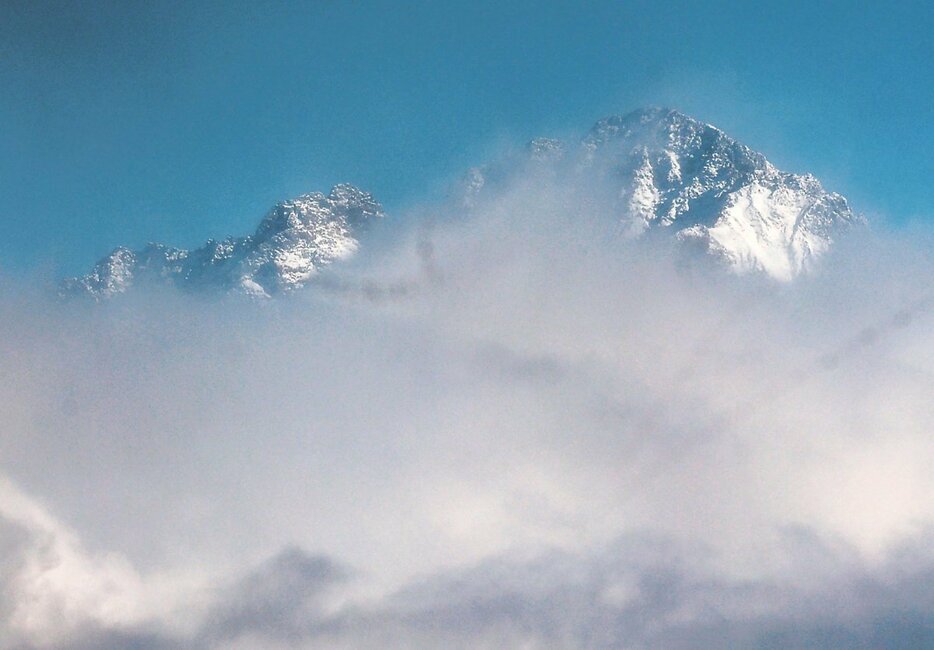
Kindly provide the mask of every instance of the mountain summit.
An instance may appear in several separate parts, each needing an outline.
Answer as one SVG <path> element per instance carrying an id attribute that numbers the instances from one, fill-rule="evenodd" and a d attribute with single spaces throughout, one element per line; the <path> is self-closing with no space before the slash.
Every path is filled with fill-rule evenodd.
<path id="1" fill-rule="evenodd" d="M 151 243 L 138 252 L 120 247 L 98 262 L 87 276 L 65 280 L 61 289 L 66 294 L 87 294 L 99 299 L 125 292 L 136 284 L 156 281 L 173 283 L 182 288 L 209 288 L 266 297 L 300 288 L 324 266 L 352 255 L 358 248 L 358 236 L 371 222 L 384 216 L 381 205 L 368 193 L 348 184 L 339 184 L 326 195 L 319 192 L 307 194 L 278 204 L 263 218 L 253 235 L 208 242 L 195 250 L 184 250 Z"/>
<path id="2" fill-rule="evenodd" d="M 778 280 L 790 280 L 811 267 L 839 233 L 862 220 L 839 194 L 826 191 L 815 177 L 778 171 L 763 155 L 748 148 L 714 127 L 670 109 L 650 108 L 599 120 L 581 141 L 572 146 L 551 138 L 537 138 L 527 145 L 524 161 L 493 164 L 468 170 L 459 203 L 470 212 L 494 193 L 490 192 L 532 166 L 587 192 L 591 188 L 609 189 L 608 202 L 624 236 L 638 237 L 649 231 L 671 232 L 678 241 L 706 252 L 736 272 L 760 272 Z M 266 215 L 252 236 L 211 241 L 192 251 L 151 244 L 136 252 L 120 246 L 96 265 L 88 275 L 63 281 L 62 293 L 90 295 L 99 300 L 124 292 L 134 285 L 152 281 L 169 282 L 186 289 L 211 289 L 268 297 L 303 287 L 322 267 L 353 255 L 359 247 L 359 235 L 384 212 L 372 195 L 347 184 L 336 185 L 329 194 L 312 193 L 278 204 Z"/>
<path id="3" fill-rule="evenodd" d="M 761 154 L 740 143 L 717 128 L 670 109 L 650 108 L 599 120 L 574 149 L 556 140 L 538 137 L 527 145 L 527 164 L 549 166 L 573 186 L 611 190 L 609 199 L 624 236 L 637 237 L 650 230 L 668 230 L 685 244 L 691 244 L 719 259 L 735 272 L 760 271 L 777 280 L 789 280 L 808 269 L 831 244 L 835 235 L 864 219 L 852 212 L 844 196 L 826 191 L 814 176 L 781 172 Z M 472 169 L 465 185 L 464 205 L 475 206 L 489 189 L 508 181 L 509 171 L 495 165 Z"/>

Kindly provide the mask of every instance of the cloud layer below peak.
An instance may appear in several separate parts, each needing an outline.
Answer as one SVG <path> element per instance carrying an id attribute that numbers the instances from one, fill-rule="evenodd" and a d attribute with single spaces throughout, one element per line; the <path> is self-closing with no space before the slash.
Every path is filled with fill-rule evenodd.
<path id="1" fill-rule="evenodd" d="M 934 273 L 923 237 L 857 233 L 830 253 L 819 272 L 784 287 L 696 264 L 663 241 L 620 242 L 600 205 L 571 204 L 547 187 L 519 184 L 463 222 L 421 220 L 379 257 L 360 258 L 341 279 L 324 277 L 314 291 L 272 304 L 232 298 L 210 301 L 153 289 L 104 306 L 58 303 L 11 291 L 0 297 L 0 403 L 4 411 L 0 495 L 0 646 L 29 648 L 270 648 L 461 647 L 605 648 L 628 647 L 920 647 L 932 642 L 932 448 L 934 361 L 931 302 L 923 281 Z"/>

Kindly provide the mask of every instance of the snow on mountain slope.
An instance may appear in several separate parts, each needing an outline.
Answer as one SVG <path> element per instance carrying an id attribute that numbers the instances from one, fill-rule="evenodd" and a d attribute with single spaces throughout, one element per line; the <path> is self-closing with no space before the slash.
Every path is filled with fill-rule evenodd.
<path id="1" fill-rule="evenodd" d="M 764 157 L 715 128 L 673 110 L 652 108 L 599 120 L 578 144 L 572 147 L 554 138 L 532 139 L 522 156 L 468 170 L 451 211 L 480 209 L 485 200 L 495 200 L 496 190 L 531 170 L 541 182 L 556 182 L 583 196 L 601 192 L 612 217 L 625 237 L 640 237 L 649 231 L 670 232 L 678 241 L 708 253 L 736 272 L 761 272 L 784 282 L 809 269 L 841 231 L 864 220 L 850 209 L 844 196 L 826 191 L 815 177 L 781 172 Z M 327 195 L 313 192 L 279 204 L 265 216 L 252 236 L 213 241 L 191 251 L 152 244 L 138 251 L 118 247 L 85 276 L 64 281 L 62 293 L 90 295 L 100 300 L 123 292 L 141 282 L 170 282 L 182 288 L 230 291 L 265 297 L 303 287 L 322 267 L 355 254 L 359 246 L 358 234 L 384 212 L 370 194 L 350 185 L 338 185 Z"/>
<path id="2" fill-rule="evenodd" d="M 855 221 L 844 199 L 838 195 L 825 193 L 814 177 L 791 177 L 784 182 L 754 181 L 749 185 L 730 193 L 713 226 L 695 225 L 680 231 L 677 235 L 683 239 L 693 238 L 701 241 L 711 253 L 718 255 L 737 271 L 760 270 L 779 280 L 791 280 L 831 246 L 834 229 Z"/>
<path id="3" fill-rule="evenodd" d="M 547 151 L 567 152 L 559 141 L 539 139 L 529 144 L 529 160 L 539 165 L 553 159 L 556 171 L 569 185 L 589 192 L 593 187 L 610 188 L 614 214 L 625 236 L 637 237 L 652 229 L 670 230 L 681 242 L 694 244 L 738 272 L 760 271 L 778 280 L 790 280 L 813 265 L 814 261 L 831 246 L 835 235 L 864 220 L 852 212 L 844 196 L 826 191 L 815 177 L 781 172 L 762 155 L 735 141 L 720 130 L 672 110 L 652 108 L 599 120 L 581 142 L 568 165 L 568 155 L 544 157 L 542 143 L 547 143 Z M 471 206 L 482 201 L 482 192 L 508 181 L 510 171 L 493 166 L 473 172 Z"/>
<path id="4" fill-rule="evenodd" d="M 87 276 L 65 280 L 62 289 L 64 294 L 87 294 L 99 299 L 122 293 L 142 282 L 167 281 L 186 289 L 210 288 L 262 296 L 268 296 L 300 288 L 324 266 L 353 254 L 358 248 L 357 236 L 372 220 L 384 217 L 382 208 L 371 195 L 347 184 L 334 186 L 329 194 L 311 193 L 277 204 L 262 220 L 252 236 L 208 242 L 200 248 L 191 251 L 150 244 L 140 251 L 118 248 L 99 262 Z"/>

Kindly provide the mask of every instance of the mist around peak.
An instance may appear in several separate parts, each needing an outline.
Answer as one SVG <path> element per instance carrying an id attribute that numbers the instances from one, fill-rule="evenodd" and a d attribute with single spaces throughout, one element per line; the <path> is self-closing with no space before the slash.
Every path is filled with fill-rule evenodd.
<path id="1" fill-rule="evenodd" d="M 0 295 L 0 397 L 5 425 L 0 492 L 0 646 L 32 648 L 323 648 L 898 647 L 923 647 L 931 641 L 932 599 L 930 393 L 934 369 L 933 300 L 921 279 L 932 275 L 929 234 L 859 231 L 838 240 L 813 271 L 790 283 L 725 272 L 716 258 L 689 256 L 671 237 L 619 237 L 612 194 L 572 192 L 565 180 L 539 168 L 489 188 L 460 218 L 445 218 L 427 208 L 396 217 L 409 225 L 286 300 L 256 300 L 237 294 L 211 299 L 158 285 L 141 285 L 122 299 L 91 304 L 19 290 Z"/>

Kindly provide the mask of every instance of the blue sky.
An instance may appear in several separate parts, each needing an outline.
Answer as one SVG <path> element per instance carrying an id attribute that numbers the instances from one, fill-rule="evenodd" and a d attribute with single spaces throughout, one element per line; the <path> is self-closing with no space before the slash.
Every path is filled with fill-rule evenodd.
<path id="1" fill-rule="evenodd" d="M 930 4 L 835 3 L 471 2 L 202 2 L 3 2 L 0 11 L 0 270 L 75 274 L 120 243 L 135 246 L 153 240 L 189 247 L 211 237 L 247 233 L 274 201 L 348 180 L 370 190 L 395 212 L 434 195 L 445 182 L 508 143 L 519 144 L 537 135 L 578 134 L 600 117 L 652 103 L 672 106 L 718 125 L 790 171 L 812 171 L 863 210 L 901 224 L 931 214 L 934 83 L 933 11 Z"/>

